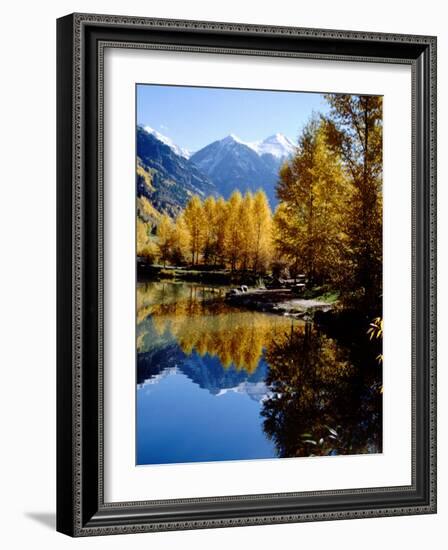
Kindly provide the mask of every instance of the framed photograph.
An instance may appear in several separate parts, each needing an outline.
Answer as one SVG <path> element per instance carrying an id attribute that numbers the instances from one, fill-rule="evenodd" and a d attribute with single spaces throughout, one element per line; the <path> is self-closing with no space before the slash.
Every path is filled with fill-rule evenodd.
<path id="1" fill-rule="evenodd" d="M 74 536 L 436 513 L 436 37 L 83 14 L 72 14 L 57 20 L 58 120 L 58 361 L 57 530 Z"/>

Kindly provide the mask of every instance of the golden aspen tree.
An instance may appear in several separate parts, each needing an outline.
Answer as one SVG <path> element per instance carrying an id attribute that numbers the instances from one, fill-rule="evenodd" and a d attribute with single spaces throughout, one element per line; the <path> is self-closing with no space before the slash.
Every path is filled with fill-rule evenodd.
<path id="1" fill-rule="evenodd" d="M 263 272 L 267 269 L 271 258 L 272 250 L 272 214 L 267 197 L 264 191 L 260 189 L 254 195 L 252 203 L 252 227 L 253 235 L 252 258 L 252 268 L 255 273 L 262 271 Z"/>
<path id="2" fill-rule="evenodd" d="M 157 245 L 158 247 L 160 260 L 163 262 L 164 268 L 166 265 L 166 263 L 170 258 L 171 251 L 173 243 L 173 234 L 174 226 L 172 221 L 167 214 L 163 214 L 161 218 L 160 222 L 157 228 L 157 236 L 158 240 Z"/>
<path id="3" fill-rule="evenodd" d="M 243 198 L 239 191 L 234 191 L 228 201 L 227 208 L 228 212 L 225 227 L 225 255 L 232 271 L 233 271 L 237 268 L 237 264 L 240 258 L 241 242 L 241 225 L 239 220 Z"/>
<path id="4" fill-rule="evenodd" d="M 137 247 L 137 256 L 143 256 L 143 250 L 147 243 L 148 237 L 148 226 L 141 218 L 137 217 L 136 233 Z"/>
<path id="5" fill-rule="evenodd" d="M 294 277 L 298 272 L 301 254 L 301 250 L 297 243 L 300 242 L 300 231 L 304 229 L 298 212 L 289 202 L 280 202 L 273 216 L 272 233 L 273 244 L 277 261 L 285 259 L 288 263 L 291 271 Z"/>
<path id="6" fill-rule="evenodd" d="M 190 247 L 190 235 L 183 214 L 180 214 L 176 219 L 173 229 L 172 238 L 171 260 L 177 265 L 182 264 L 186 259 L 188 255 Z"/>
<path id="7" fill-rule="evenodd" d="M 228 206 L 225 200 L 221 197 L 219 197 L 216 202 L 215 209 L 216 242 L 215 251 L 215 262 L 217 261 L 222 264 L 225 264 L 225 255 L 226 233 L 226 227 L 228 215 Z"/>
<path id="8" fill-rule="evenodd" d="M 238 225 L 238 230 L 240 243 L 239 260 L 239 268 L 245 272 L 249 267 L 250 262 L 254 245 L 254 230 L 253 207 L 253 197 L 250 192 L 246 192 L 239 206 Z"/>
<path id="9" fill-rule="evenodd" d="M 136 248 L 137 256 L 146 258 L 147 261 L 153 262 L 157 254 L 157 247 L 153 241 L 150 235 L 151 225 L 145 222 L 139 217 L 137 217 L 136 232 Z"/>
<path id="10" fill-rule="evenodd" d="M 213 196 L 209 196 L 204 200 L 203 207 L 203 242 L 202 253 L 204 262 L 206 265 L 213 262 L 216 256 L 217 230 L 216 218 L 217 210 L 216 201 Z"/>
<path id="11" fill-rule="evenodd" d="M 333 149 L 341 154 L 346 172 L 354 190 L 349 212 L 348 234 L 350 250 L 349 261 L 351 265 L 351 276 L 347 281 L 347 288 L 359 306 L 373 314 L 379 314 L 381 307 L 382 281 L 382 108 L 382 96 L 337 95 L 329 94 L 326 98 L 331 108 L 329 115 L 325 118 L 328 143 Z"/>
<path id="12" fill-rule="evenodd" d="M 196 195 L 194 195 L 187 204 L 183 214 L 186 225 L 190 235 L 190 249 L 192 265 L 197 265 L 199 262 L 199 256 L 203 245 L 204 233 L 204 217 L 203 206 L 200 198 Z"/>
<path id="13" fill-rule="evenodd" d="M 274 233 L 278 250 L 295 263 L 294 267 L 303 270 L 312 284 L 337 281 L 341 278 L 341 272 L 344 268 L 344 259 L 343 250 L 346 246 L 347 237 L 345 231 L 345 217 L 351 196 L 350 184 L 345 176 L 340 157 L 337 152 L 328 147 L 324 125 L 317 120 L 312 120 L 305 128 L 299 142 L 298 152 L 292 161 L 282 167 L 277 193 L 282 203 L 275 216 L 276 227 Z"/>

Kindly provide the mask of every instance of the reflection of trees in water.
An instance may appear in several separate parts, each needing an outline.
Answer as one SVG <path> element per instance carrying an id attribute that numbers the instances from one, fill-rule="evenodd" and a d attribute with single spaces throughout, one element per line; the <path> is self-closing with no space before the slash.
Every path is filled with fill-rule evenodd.
<path id="1" fill-rule="evenodd" d="M 161 301 L 163 289 L 159 286 L 157 296 L 148 297 L 146 293 L 137 301 L 139 325 L 150 314 L 156 335 L 160 337 L 167 332 L 174 336 L 182 351 L 189 356 L 194 350 L 201 356 L 208 355 L 218 358 L 225 369 L 233 365 L 238 369 L 244 369 L 250 374 L 256 370 L 265 349 L 274 341 L 283 339 L 293 324 L 297 326 L 303 323 L 282 317 L 250 311 L 244 311 L 229 307 L 224 301 L 209 299 L 214 297 L 214 290 L 190 286 L 188 292 L 179 291 L 174 301 L 171 296 Z M 137 342 L 139 352 L 145 352 L 151 344 L 151 339 L 143 331 L 139 331 Z"/>
<path id="2" fill-rule="evenodd" d="M 177 345 L 187 357 L 195 352 L 202 357 L 218 358 L 222 369 L 228 372 L 231 365 L 248 376 L 255 372 L 264 353 L 269 369 L 266 379 L 268 396 L 263 403 L 264 431 L 274 441 L 279 457 L 304 456 L 330 454 L 355 454 L 381 451 L 381 368 L 376 359 L 378 351 L 365 332 L 358 328 L 362 323 L 343 320 L 336 323 L 331 332 L 334 338 L 329 337 L 330 327 L 323 333 L 310 324 L 284 317 L 231 308 L 220 298 L 223 290 L 194 285 L 165 283 L 153 283 L 137 287 L 137 350 L 148 359 L 150 353 L 167 353 L 174 339 Z M 220 378 L 215 371 L 214 382 Z"/>
<path id="3" fill-rule="evenodd" d="M 139 324 L 145 319 L 161 304 L 165 304 L 181 302 L 194 299 L 199 299 L 200 294 L 204 295 L 206 289 L 202 289 L 202 292 L 195 287 L 189 285 L 161 282 L 152 282 L 144 284 L 141 283 L 137 285 L 136 301 L 137 311 L 137 323 Z M 214 293 L 214 288 L 209 291 Z"/>
<path id="4" fill-rule="evenodd" d="M 275 443 L 279 457 L 287 457 L 332 454 L 355 454 L 381 451 L 381 395 L 370 371 L 369 360 L 364 364 L 353 364 L 348 350 L 341 348 L 335 340 L 329 338 L 308 323 L 303 331 L 291 331 L 287 339 L 274 343 L 267 349 L 266 358 L 271 368 L 266 381 L 273 394 L 264 402 L 262 412 L 265 432 Z M 366 358 L 371 350 L 366 349 Z"/>

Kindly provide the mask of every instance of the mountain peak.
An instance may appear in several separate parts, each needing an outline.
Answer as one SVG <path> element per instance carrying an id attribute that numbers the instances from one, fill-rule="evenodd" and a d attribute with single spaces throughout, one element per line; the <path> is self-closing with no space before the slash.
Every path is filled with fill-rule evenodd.
<path id="1" fill-rule="evenodd" d="M 187 150 L 182 148 L 176 144 L 168 137 L 162 134 L 156 130 L 147 125 L 143 127 L 143 130 L 152 135 L 157 139 L 166 145 L 171 148 L 174 153 L 184 158 L 189 159 L 192 154 Z"/>
<path id="2" fill-rule="evenodd" d="M 291 140 L 281 133 L 277 133 L 267 137 L 261 141 L 251 143 L 249 146 L 260 155 L 268 154 L 278 159 L 289 157 L 295 153 L 295 146 Z"/>
<path id="3" fill-rule="evenodd" d="M 246 143 L 242 140 L 235 134 L 232 133 L 230 134 L 221 140 L 224 143 L 230 143 L 234 142 L 246 145 Z"/>
<path id="4" fill-rule="evenodd" d="M 293 145 L 293 143 L 284 134 L 280 133 L 276 133 L 272 135 L 263 140 L 263 143 L 269 143 L 276 142 L 284 144 L 284 143 Z"/>
<path id="5" fill-rule="evenodd" d="M 291 156 L 295 150 L 295 146 L 291 140 L 282 133 L 276 133 L 267 137 L 263 140 L 252 142 L 243 141 L 240 137 L 233 133 L 232 133 L 219 141 L 225 145 L 230 145 L 234 143 L 240 144 L 250 148 L 259 155 L 270 154 L 279 159 Z"/>
<path id="6" fill-rule="evenodd" d="M 278 141 L 285 137 L 282 133 L 276 133 L 272 135 L 267 137 L 264 141 L 269 141 L 276 140 Z"/>

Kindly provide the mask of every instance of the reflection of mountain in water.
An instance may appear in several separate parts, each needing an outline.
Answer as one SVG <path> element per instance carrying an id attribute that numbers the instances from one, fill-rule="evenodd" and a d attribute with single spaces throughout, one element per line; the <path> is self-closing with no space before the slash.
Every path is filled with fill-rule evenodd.
<path id="1" fill-rule="evenodd" d="M 254 374 L 264 360 L 264 353 L 274 341 L 278 343 L 285 339 L 294 328 L 303 329 L 303 322 L 280 316 L 245 310 L 229 306 L 214 292 L 199 286 L 162 283 L 140 286 L 137 293 L 137 349 L 143 365 L 149 362 L 158 363 L 168 367 L 188 358 L 191 364 L 201 363 L 206 357 L 211 368 L 218 365 L 221 373 L 226 373 L 230 369 L 246 373 L 243 379 L 239 378 L 238 383 L 247 379 L 248 375 Z M 139 379 L 144 380 L 146 375 L 140 374 Z M 142 373 L 146 367 L 141 366 Z"/>
<path id="2" fill-rule="evenodd" d="M 212 394 L 219 396 L 231 391 L 237 393 L 244 393 L 256 401 L 262 401 L 269 392 L 264 382 L 269 368 L 263 358 L 254 372 L 250 373 L 243 369 L 237 369 L 234 365 L 224 368 L 218 357 L 207 354 L 200 356 L 195 350 L 188 356 L 175 344 L 169 344 L 147 352 L 138 353 L 137 384 L 144 384 L 157 381 L 166 376 L 178 372 L 185 374 L 191 381 Z"/>
<path id="3" fill-rule="evenodd" d="M 175 460 L 186 461 L 210 459 L 210 455 L 229 458 L 254 457 L 291 457 L 344 454 L 379 453 L 382 449 L 382 369 L 376 358 L 381 351 L 376 342 L 370 339 L 362 322 L 347 324 L 337 320 L 325 330 L 311 324 L 278 316 L 231 307 L 221 298 L 221 290 L 202 287 L 194 284 L 161 282 L 139 285 L 137 289 L 137 381 L 140 386 L 153 386 L 149 392 L 139 392 L 143 414 L 140 426 L 153 431 L 145 436 L 150 442 L 156 433 L 164 443 L 169 436 L 175 444 L 174 454 L 185 445 L 190 451 Z M 232 439 L 225 448 L 221 437 L 216 437 L 216 426 L 224 422 L 228 423 L 226 434 Z M 263 450 L 253 451 L 258 443 L 249 443 L 250 437 L 258 437 L 264 433 Z M 166 461 L 148 454 L 143 462 Z M 248 445 L 243 453 L 240 448 L 242 440 Z M 246 431 L 242 437 L 240 429 L 244 424 Z M 175 461 L 172 454 L 168 461 Z"/>
<path id="4" fill-rule="evenodd" d="M 218 396 L 227 394 L 228 393 L 243 393 L 247 395 L 252 399 L 261 403 L 268 399 L 270 395 L 270 391 L 268 387 L 264 381 L 253 383 L 248 381 L 244 381 L 236 387 L 223 389 L 217 394 Z"/>

